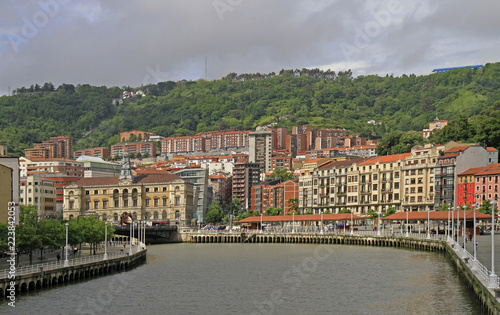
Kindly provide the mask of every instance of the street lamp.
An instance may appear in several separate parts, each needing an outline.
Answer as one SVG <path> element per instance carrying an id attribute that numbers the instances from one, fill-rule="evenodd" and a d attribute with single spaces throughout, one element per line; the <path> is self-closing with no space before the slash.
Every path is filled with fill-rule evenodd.
<path id="1" fill-rule="evenodd" d="M 324 233 L 323 230 L 323 210 L 321 210 L 321 229 L 320 233 L 323 234 Z"/>
<path id="2" fill-rule="evenodd" d="M 454 207 L 451 207 L 452 211 L 451 225 L 452 229 L 451 234 L 451 239 L 454 240 L 454 209 L 455 211 Z"/>
<path id="3" fill-rule="evenodd" d="M 68 226 L 69 226 L 68 222 L 65 223 L 66 231 L 66 241 L 65 252 L 65 256 L 64 267 L 69 267 L 68 254 L 67 250 L 68 246 Z"/>
<path id="4" fill-rule="evenodd" d="M 408 216 L 409 208 L 407 208 L 405 212 L 406 212 L 406 237 L 409 237 L 409 229 Z"/>
<path id="5" fill-rule="evenodd" d="M 129 224 L 130 234 L 129 232 L 130 236 L 128 237 L 130 237 L 129 244 L 129 255 L 132 255 L 132 236 L 133 224 L 134 222 L 133 221 Z"/>
<path id="6" fill-rule="evenodd" d="M 381 235 L 380 228 L 380 217 L 381 213 L 379 211 L 377 214 L 378 218 L 377 219 L 377 236 L 380 236 Z"/>
<path id="7" fill-rule="evenodd" d="M 108 259 L 107 250 L 107 220 L 105 223 L 105 251 L 103 256 L 103 260 L 107 260 Z"/>
<path id="8" fill-rule="evenodd" d="M 473 253 L 474 257 L 472 263 L 472 270 L 477 270 L 477 265 L 476 267 L 477 262 L 476 251 L 477 253 L 476 244 L 476 209 L 478 205 L 478 204 L 476 201 L 473 205 L 474 213 L 474 223 L 473 245 Z"/>
<path id="9" fill-rule="evenodd" d="M 262 211 L 260 215 L 261 219 L 260 217 L 261 221 L 260 219 L 261 223 L 260 221 L 261 224 L 260 225 L 260 233 L 264 232 L 263 231 L 262 222 L 263 214 Z"/>
<path id="10" fill-rule="evenodd" d="M 466 244 L 466 210 L 467 206 L 465 205 L 464 204 L 464 209 L 463 214 L 464 212 L 464 216 L 463 225 L 464 223 L 463 232 L 463 244 L 464 252 L 464 256 L 465 258 Z"/>
<path id="11" fill-rule="evenodd" d="M 427 227 L 427 239 L 428 239 L 432 238 L 430 236 L 430 209 L 428 209 L 428 218 L 427 222 L 428 220 L 427 224 L 428 222 Z M 439 230 L 439 227 L 438 228 Z"/>
<path id="12" fill-rule="evenodd" d="M 350 213 L 351 217 L 350 232 L 351 235 L 353 235 L 353 216 L 352 209 Z"/>
<path id="13" fill-rule="evenodd" d="M 489 277 L 489 281 L 488 288 L 497 288 L 498 286 L 497 282 L 498 278 L 498 277 L 495 273 L 495 263 L 494 258 L 495 254 L 494 249 L 494 241 L 495 227 L 494 229 L 495 221 L 495 205 L 497 205 L 497 199 L 495 196 L 495 200 L 491 202 L 492 206 L 492 218 L 491 237 L 492 235 L 491 242 L 492 246 L 491 253 L 491 262 L 492 266 L 491 273 Z"/>
<path id="14" fill-rule="evenodd" d="M 450 238 L 449 240 L 449 233 L 450 235 L 449 231 L 450 217 L 450 213 L 449 208 L 447 212 L 448 217 L 447 218 L 447 222 L 445 230 L 446 236 L 447 241 L 449 242 Z"/>

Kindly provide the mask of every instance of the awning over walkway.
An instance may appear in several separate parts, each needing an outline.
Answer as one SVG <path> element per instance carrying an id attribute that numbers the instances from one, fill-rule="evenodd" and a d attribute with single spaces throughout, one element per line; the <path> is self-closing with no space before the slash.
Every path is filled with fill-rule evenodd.
<path id="1" fill-rule="evenodd" d="M 304 221 L 334 221 L 351 220 L 351 213 L 343 213 L 341 214 L 322 214 L 306 215 L 296 215 L 266 216 L 262 216 L 262 223 L 281 222 Z M 261 216 L 252 216 L 239 221 L 235 221 L 235 223 L 261 223 Z M 367 219 L 353 214 L 352 217 L 353 220 L 362 220 Z"/>
<path id="2" fill-rule="evenodd" d="M 457 215 L 458 213 L 458 218 L 463 220 L 464 216 L 464 210 L 458 211 L 428 211 L 412 211 L 408 212 L 408 220 L 427 220 L 429 215 L 430 220 L 443 220 L 445 221 L 452 218 L 452 213 L 455 220 L 457 219 Z M 382 220 L 396 220 L 401 221 L 406 219 L 407 212 L 399 212 L 392 215 L 382 218 Z M 486 220 L 491 219 L 491 215 L 482 213 L 476 210 L 476 220 Z M 466 210 L 465 218 L 468 220 L 473 220 L 474 216 L 474 210 Z"/>

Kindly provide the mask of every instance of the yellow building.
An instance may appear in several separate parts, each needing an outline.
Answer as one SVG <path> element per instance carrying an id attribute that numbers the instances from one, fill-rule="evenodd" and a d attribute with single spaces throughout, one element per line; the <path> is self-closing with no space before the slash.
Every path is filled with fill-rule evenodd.
<path id="1" fill-rule="evenodd" d="M 120 177 L 104 177 L 84 178 L 64 188 L 64 204 L 63 208 L 64 218 L 67 219 L 84 215 L 96 214 L 106 221 L 117 223 L 124 214 L 130 213 L 135 220 L 164 221 L 168 220 L 172 223 L 179 223 L 183 226 L 190 226 L 192 221 L 195 209 L 194 200 L 194 185 L 173 174 L 155 174 L 132 176 L 127 155 L 125 157 Z"/>
<path id="2" fill-rule="evenodd" d="M 2 156 L 0 156 L 0 222 L 7 222 L 8 218 L 9 202 L 14 202 L 15 204 L 16 214 L 15 219 L 18 223 L 19 205 L 19 159 Z"/>

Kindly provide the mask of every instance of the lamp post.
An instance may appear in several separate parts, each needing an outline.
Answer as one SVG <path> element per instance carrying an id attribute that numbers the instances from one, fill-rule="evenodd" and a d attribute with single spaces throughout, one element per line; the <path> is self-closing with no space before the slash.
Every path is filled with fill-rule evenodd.
<path id="1" fill-rule="evenodd" d="M 129 235 L 130 233 L 129 248 L 129 255 L 132 255 L 132 238 L 133 224 L 133 220 L 129 225 L 130 232 Z"/>
<path id="2" fill-rule="evenodd" d="M 476 249 L 476 209 L 478 204 L 476 203 L 473 204 L 474 214 L 474 223 L 473 245 L 473 255 L 472 268 L 470 269 L 474 270 L 477 270 L 477 265 L 476 267 L 477 262 Z"/>
<path id="3" fill-rule="evenodd" d="M 450 235 L 449 230 L 450 216 L 450 212 L 448 208 L 447 215 L 448 215 L 447 219 L 447 223 L 445 231 L 446 235 L 446 239 L 448 240 L 448 243 L 450 239 L 449 238 L 449 233 Z"/>
<path id="4" fill-rule="evenodd" d="M 107 260 L 108 259 L 107 250 L 107 220 L 105 223 L 105 251 L 103 256 L 103 260 Z"/>
<path id="5" fill-rule="evenodd" d="M 406 211 L 406 237 L 409 237 L 409 231 L 408 227 L 409 229 L 408 216 L 409 208 L 407 208 Z"/>
<path id="6" fill-rule="evenodd" d="M 430 236 L 430 209 L 428 209 L 427 214 L 428 212 L 427 229 L 427 239 L 428 239 L 432 238 Z M 439 230 L 439 227 L 438 228 Z"/>
<path id="7" fill-rule="evenodd" d="M 457 206 L 457 223 L 456 227 L 457 235 L 456 240 L 457 244 L 459 244 L 459 240 L 460 224 L 459 216 L 460 214 L 460 206 Z"/>
<path id="8" fill-rule="evenodd" d="M 464 224 L 463 231 L 463 241 L 464 255 L 465 257 L 466 245 L 466 210 L 467 206 L 465 205 L 464 205 L 464 209 L 463 213 L 464 215 L 463 226 Z"/>
<path id="9" fill-rule="evenodd" d="M 261 223 L 260 221 L 261 224 L 260 225 L 260 233 L 264 232 L 263 231 L 262 222 L 263 214 L 262 211 L 260 215 L 261 219 L 260 217 L 261 221 L 260 219 Z"/>
<path id="10" fill-rule="evenodd" d="M 378 218 L 377 219 L 377 236 L 381 236 L 380 227 L 380 217 L 381 213 L 379 211 L 377 214 Z"/>
<path id="11" fill-rule="evenodd" d="M 495 227 L 494 229 L 495 221 L 495 205 L 497 205 L 497 198 L 495 198 L 495 200 L 491 202 L 492 206 L 492 218 L 491 237 L 492 235 L 491 242 L 492 246 L 491 251 L 491 273 L 489 277 L 488 289 L 489 288 L 497 288 L 498 286 L 497 282 L 498 278 L 498 277 L 495 273 L 495 263 L 494 259 L 495 255 L 494 249 L 494 241 Z"/>
<path id="12" fill-rule="evenodd" d="M 323 210 L 321 210 L 321 229 L 320 234 L 323 234 L 324 233 L 323 228 Z"/>
<path id="13" fill-rule="evenodd" d="M 66 229 L 66 241 L 65 252 L 65 256 L 64 267 L 69 267 L 68 254 L 67 247 L 68 249 L 68 227 L 69 225 L 66 221 L 65 225 Z"/>
<path id="14" fill-rule="evenodd" d="M 454 240 L 454 209 L 455 211 L 454 207 L 450 208 L 452 209 L 451 227 L 452 227 L 451 235 L 451 239 Z"/>
<path id="15" fill-rule="evenodd" d="M 352 209 L 350 213 L 351 217 L 350 232 L 351 235 L 353 235 L 353 216 Z"/>

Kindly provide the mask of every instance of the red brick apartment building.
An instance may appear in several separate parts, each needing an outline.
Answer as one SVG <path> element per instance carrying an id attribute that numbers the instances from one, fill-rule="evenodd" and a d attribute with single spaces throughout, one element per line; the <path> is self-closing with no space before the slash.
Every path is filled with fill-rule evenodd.
<path id="1" fill-rule="evenodd" d="M 261 213 L 266 214 L 266 210 L 270 208 L 281 208 L 284 212 L 281 214 L 287 214 L 291 212 L 288 202 L 291 199 L 299 198 L 299 188 L 298 179 L 287 181 L 273 185 L 268 185 L 264 184 L 251 187 L 251 202 L 252 210 Z"/>
<path id="2" fill-rule="evenodd" d="M 29 159 L 36 158 L 48 159 L 59 158 L 64 158 L 69 159 L 73 157 L 73 140 L 71 137 L 61 136 L 56 137 L 51 137 L 49 141 L 44 141 L 41 143 L 35 143 L 33 148 L 25 149 L 25 157 Z"/>
<path id="3" fill-rule="evenodd" d="M 76 159 L 83 155 L 88 156 L 99 157 L 104 159 L 109 157 L 110 155 L 110 149 L 105 147 L 99 147 L 95 148 L 90 148 L 78 150 L 73 151 L 74 159 Z"/>
<path id="4" fill-rule="evenodd" d="M 135 154 L 141 153 L 142 156 L 147 152 L 149 156 L 156 156 L 156 143 L 152 142 L 132 142 L 130 143 L 124 143 L 116 144 L 111 146 L 111 152 L 112 156 L 123 156 L 125 150 L 130 154 Z"/>

